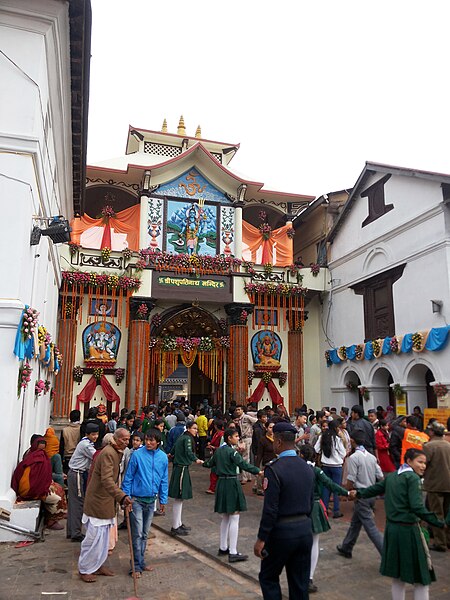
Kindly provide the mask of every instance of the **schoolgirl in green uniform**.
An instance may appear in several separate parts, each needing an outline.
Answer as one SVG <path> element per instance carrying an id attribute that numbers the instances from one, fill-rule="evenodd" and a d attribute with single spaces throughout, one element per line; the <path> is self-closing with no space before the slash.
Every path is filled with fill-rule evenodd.
<path id="1" fill-rule="evenodd" d="M 239 523 L 239 513 L 247 510 L 246 502 L 238 476 L 241 469 L 256 475 L 260 473 L 259 468 L 246 462 L 235 448 L 239 441 L 239 434 L 235 429 L 226 429 L 223 438 L 225 443 L 217 449 L 210 459 L 205 462 L 203 466 L 209 468 L 215 468 L 218 479 L 215 498 L 215 512 L 222 514 L 222 519 L 220 529 L 220 539 L 219 556 L 228 555 L 229 562 L 237 562 L 247 560 L 248 556 L 237 552 L 237 547 Z"/>

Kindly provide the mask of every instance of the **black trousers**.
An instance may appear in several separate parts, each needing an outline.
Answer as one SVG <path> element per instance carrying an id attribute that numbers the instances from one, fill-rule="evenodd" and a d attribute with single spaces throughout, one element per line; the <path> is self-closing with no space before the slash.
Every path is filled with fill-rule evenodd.
<path id="1" fill-rule="evenodd" d="M 273 530 L 269 539 L 265 545 L 268 555 L 261 563 L 261 569 L 259 575 L 260 584 L 264 600 L 281 600 L 282 596 L 279 578 L 284 566 L 286 570 L 290 600 L 308 600 L 309 596 L 308 590 L 309 582 L 312 541 L 312 533 L 311 520 L 308 518 L 303 521 L 278 524 Z"/>

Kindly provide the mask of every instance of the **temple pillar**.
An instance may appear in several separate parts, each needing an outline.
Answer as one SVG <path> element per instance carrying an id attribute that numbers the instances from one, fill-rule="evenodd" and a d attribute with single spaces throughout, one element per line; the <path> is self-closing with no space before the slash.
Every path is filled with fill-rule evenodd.
<path id="1" fill-rule="evenodd" d="M 148 398 L 149 384 L 150 353 L 149 349 L 150 335 L 150 329 L 149 316 L 156 303 L 152 298 L 132 296 L 130 299 L 129 311 L 130 309 L 130 320 L 128 336 L 127 369 L 126 406 L 129 410 L 134 408 L 137 412 L 141 406 L 145 406 L 150 403 Z"/>
<path id="2" fill-rule="evenodd" d="M 54 384 L 55 396 L 52 411 L 53 417 L 64 418 L 69 418 L 70 413 L 73 408 L 73 388 L 74 384 L 73 373 L 76 357 L 76 347 L 78 323 L 77 315 L 82 298 L 77 298 L 70 296 L 63 299 L 61 306 L 61 313 L 58 325 L 58 346 L 64 358 L 62 365 L 58 374 L 54 380 Z"/>
<path id="3" fill-rule="evenodd" d="M 227 377 L 227 395 L 229 402 L 233 402 L 237 404 L 246 404 L 248 388 L 248 331 L 247 318 L 253 312 L 254 306 L 248 303 L 232 303 L 224 306 L 230 324 L 229 328 L 230 334 L 230 346 L 228 354 Z"/>
<path id="4" fill-rule="evenodd" d="M 302 332 L 299 328 L 298 330 L 292 330 L 288 332 L 288 380 L 289 402 L 289 406 L 286 407 L 291 415 L 295 408 L 301 407 L 304 403 L 304 388 L 303 365 L 303 336 Z"/>
<path id="5" fill-rule="evenodd" d="M 235 244 L 234 248 L 235 252 L 234 253 L 236 258 L 242 259 L 242 246 L 243 248 L 242 239 L 242 218 L 243 220 L 242 211 L 242 204 L 237 204 L 235 208 Z"/>

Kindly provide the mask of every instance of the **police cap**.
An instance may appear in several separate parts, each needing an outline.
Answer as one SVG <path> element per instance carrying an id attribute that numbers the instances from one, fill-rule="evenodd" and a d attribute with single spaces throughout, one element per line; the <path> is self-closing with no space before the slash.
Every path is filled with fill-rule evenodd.
<path id="1" fill-rule="evenodd" d="M 288 433 L 286 432 L 292 433 L 296 435 L 297 431 L 294 426 L 290 423 L 286 422 L 279 422 L 274 425 L 273 429 L 273 433 Z"/>

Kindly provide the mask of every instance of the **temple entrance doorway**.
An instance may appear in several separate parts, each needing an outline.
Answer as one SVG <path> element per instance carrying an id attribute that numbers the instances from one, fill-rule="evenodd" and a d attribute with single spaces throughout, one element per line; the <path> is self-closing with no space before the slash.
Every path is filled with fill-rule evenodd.
<path id="1" fill-rule="evenodd" d="M 174 401 L 184 398 L 194 410 L 203 399 L 208 398 L 211 405 L 221 405 L 224 394 L 224 365 L 226 361 L 226 348 L 220 345 L 219 341 L 225 334 L 223 326 L 210 312 L 198 306 L 186 305 L 163 312 L 159 326 L 150 335 L 160 341 L 153 351 L 156 355 L 154 362 L 159 367 L 154 371 L 156 394 L 159 400 Z"/>

